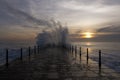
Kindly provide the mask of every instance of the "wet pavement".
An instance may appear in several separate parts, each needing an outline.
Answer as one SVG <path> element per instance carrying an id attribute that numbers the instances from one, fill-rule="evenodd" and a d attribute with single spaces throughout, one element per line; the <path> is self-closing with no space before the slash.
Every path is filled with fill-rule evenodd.
<path id="1" fill-rule="evenodd" d="M 73 51 L 73 53 L 69 51 L 64 49 L 53 48 L 51 49 L 47 49 L 43 51 L 43 50 L 38 54 L 34 54 L 30 57 L 27 57 L 22 60 L 24 61 L 18 60 L 11 62 L 11 63 L 8 68 L 5 68 L 5 66 L 2 66 L 0 69 L 0 80 L 120 80 L 120 74 L 115 72 L 115 71 L 110 69 L 107 67 L 103 65 L 102 64 L 102 69 L 100 73 L 98 66 L 98 63 L 93 61 L 90 58 L 88 65 L 86 62 L 86 58 L 84 57 L 80 58 L 82 59 L 80 60 L 79 52 L 75 54 Z"/>

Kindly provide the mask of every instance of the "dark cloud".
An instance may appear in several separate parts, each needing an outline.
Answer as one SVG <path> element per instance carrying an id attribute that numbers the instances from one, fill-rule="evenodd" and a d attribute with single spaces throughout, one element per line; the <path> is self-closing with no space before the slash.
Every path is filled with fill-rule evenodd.
<path id="1" fill-rule="evenodd" d="M 75 0 L 81 3 L 90 4 L 94 3 L 95 2 L 102 3 L 104 5 L 120 5 L 120 0 Z"/>
<path id="2" fill-rule="evenodd" d="M 120 32 L 120 26 L 119 26 L 109 25 L 111 26 L 104 27 L 97 30 L 97 32 L 117 32 L 115 33 Z"/>
<path id="3" fill-rule="evenodd" d="M 120 5 L 120 0 L 103 0 L 103 4 L 108 5 Z"/>
<path id="4" fill-rule="evenodd" d="M 5 25 L 3 24 L 8 25 L 15 25 L 13 24 L 21 25 L 25 25 L 23 26 L 24 28 L 26 24 L 26 27 L 30 26 L 29 27 L 31 26 L 32 28 L 36 27 L 35 28 L 40 25 L 41 26 L 45 26 L 50 27 L 50 25 L 49 21 L 48 21 L 41 19 L 37 19 L 29 14 L 25 12 L 20 10 L 13 7 L 11 7 L 13 6 L 8 3 L 2 0 L 0 2 L 0 13 L 1 19 L 0 20 L 0 24 Z"/>
<path id="5" fill-rule="evenodd" d="M 23 1 L 19 0 L 2 0 L 5 1 L 10 5 L 13 5 L 11 6 L 17 9 L 21 10 L 25 12 L 30 13 L 30 1 L 28 0 L 21 0 Z"/>

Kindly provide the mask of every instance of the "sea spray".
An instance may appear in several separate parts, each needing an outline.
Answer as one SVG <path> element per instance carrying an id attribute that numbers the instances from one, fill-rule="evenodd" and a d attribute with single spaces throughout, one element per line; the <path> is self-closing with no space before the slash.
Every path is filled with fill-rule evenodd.
<path id="1" fill-rule="evenodd" d="M 40 32 L 37 36 L 37 42 L 36 40 L 37 45 L 41 46 L 39 47 L 53 46 L 59 46 L 66 47 L 69 43 L 69 39 L 68 34 L 69 34 L 67 26 L 61 26 L 63 25 L 59 22 L 52 21 L 51 24 L 50 29 L 48 30 L 43 30 L 41 34 Z"/>

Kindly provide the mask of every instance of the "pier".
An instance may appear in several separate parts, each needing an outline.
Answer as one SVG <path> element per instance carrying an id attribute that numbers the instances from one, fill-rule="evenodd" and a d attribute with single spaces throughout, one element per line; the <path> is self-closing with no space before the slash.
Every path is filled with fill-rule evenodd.
<path id="1" fill-rule="evenodd" d="M 34 51 L 33 52 L 29 46 L 28 51 L 28 56 L 22 57 L 23 55 L 22 51 L 23 49 L 21 47 L 20 52 L 21 54 L 19 59 L 17 59 L 9 63 L 8 62 L 8 48 L 6 51 L 6 65 L 0 67 L 0 80 L 119 80 L 120 78 L 120 74 L 117 73 L 113 70 L 101 64 L 101 51 L 98 51 L 99 58 L 99 62 L 96 62 L 90 59 L 89 56 L 89 50 L 87 47 L 86 52 L 82 52 L 82 48 L 76 49 L 78 47 L 74 47 L 74 49 L 72 45 L 69 49 L 61 48 L 51 48 L 41 49 L 34 47 Z M 82 55 L 85 54 L 86 56 L 86 57 Z"/>

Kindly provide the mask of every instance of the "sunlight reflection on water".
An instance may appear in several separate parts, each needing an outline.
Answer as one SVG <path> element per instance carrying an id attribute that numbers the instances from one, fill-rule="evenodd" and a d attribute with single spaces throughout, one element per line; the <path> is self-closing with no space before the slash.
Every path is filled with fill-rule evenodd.
<path id="1" fill-rule="evenodd" d="M 116 50 L 120 50 L 120 43 L 118 42 L 73 42 L 75 43 L 71 43 L 80 47 L 81 46 L 82 47 L 84 47 L 87 48 L 85 47 L 90 48 L 99 49 L 103 49 Z"/>

